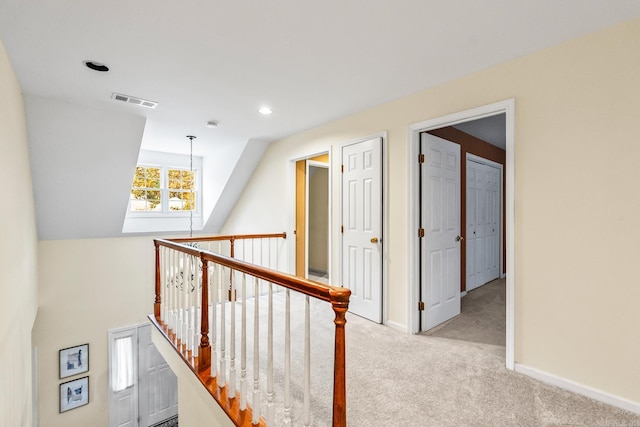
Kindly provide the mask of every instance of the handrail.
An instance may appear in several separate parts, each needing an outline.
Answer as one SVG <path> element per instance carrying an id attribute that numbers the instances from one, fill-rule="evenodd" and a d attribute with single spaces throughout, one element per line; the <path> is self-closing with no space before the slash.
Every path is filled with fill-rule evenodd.
<path id="1" fill-rule="evenodd" d="M 272 270 L 230 257 L 202 250 L 182 243 L 213 240 L 228 240 L 273 237 L 286 237 L 285 233 L 272 234 L 206 237 L 169 239 L 154 239 L 156 258 L 156 278 L 154 312 L 155 317 L 161 324 L 161 300 L 160 247 L 165 247 L 191 255 L 200 259 L 203 267 L 202 288 L 203 295 L 202 302 L 205 307 L 208 290 L 207 280 L 208 272 L 207 266 L 209 261 L 295 291 L 330 303 L 335 314 L 334 369 L 333 426 L 338 427 L 346 426 L 346 386 L 345 327 L 346 321 L 345 317 L 351 292 L 349 289 L 314 282 L 284 273 Z M 201 337 L 198 355 L 211 355 L 211 347 L 208 337 L 208 310 L 202 310 Z M 200 370 L 208 369 L 210 364 L 203 360 L 198 365 Z"/>
<path id="2" fill-rule="evenodd" d="M 211 241 L 234 240 L 250 239 L 263 238 L 282 238 L 286 239 L 286 232 L 281 233 L 263 234 L 226 235 L 214 236 L 184 237 L 186 238 L 178 238 L 164 239 L 166 240 L 179 243 L 186 242 L 198 242 Z"/>

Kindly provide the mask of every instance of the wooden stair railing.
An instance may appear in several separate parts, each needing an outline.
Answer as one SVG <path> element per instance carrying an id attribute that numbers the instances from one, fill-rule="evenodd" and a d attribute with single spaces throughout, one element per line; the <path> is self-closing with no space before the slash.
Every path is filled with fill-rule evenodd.
<path id="1" fill-rule="evenodd" d="M 203 245 L 201 249 L 235 258 L 265 267 L 281 271 L 277 257 L 278 251 L 275 252 L 276 259 L 272 260 L 271 242 L 280 239 L 286 239 L 286 232 L 281 233 L 228 235 L 188 237 L 167 239 L 169 241 L 191 245 Z M 266 240 L 268 247 L 268 259 L 264 260 L 262 256 L 258 258 L 254 253 L 254 247 L 258 241 L 258 246 L 262 247 Z M 236 295 L 232 293 L 231 288 L 229 288 L 229 301 L 236 301 Z M 236 241 L 241 242 L 238 253 L 236 253 Z M 222 245 L 228 243 L 228 248 Z M 258 253 L 262 254 L 262 250 Z"/>
<path id="2" fill-rule="evenodd" d="M 348 308 L 350 289 L 320 284 L 234 258 L 189 246 L 183 243 L 228 240 L 232 242 L 243 238 L 280 237 L 285 238 L 284 234 L 270 235 L 218 236 L 214 238 L 196 238 L 164 240 L 154 239 L 156 264 L 154 315 L 151 320 L 171 343 L 214 398 L 237 426 L 266 425 L 266 420 L 251 408 L 247 401 L 246 383 L 250 381 L 245 376 L 245 347 L 243 334 L 240 390 L 236 390 L 234 335 L 231 339 L 230 375 L 227 383 L 224 330 L 225 306 L 228 301 L 233 314 L 235 309 L 235 284 L 233 280 L 234 273 L 241 275 L 243 289 L 242 298 L 242 331 L 244 335 L 246 324 L 246 294 L 244 290 L 246 278 L 253 279 L 255 288 L 254 341 L 258 338 L 258 284 L 259 280 L 269 283 L 269 347 L 268 368 L 272 370 L 273 365 L 272 332 L 272 307 L 273 285 L 285 287 L 288 305 L 290 290 L 304 294 L 306 299 L 305 360 L 309 360 L 309 297 L 330 303 L 335 316 L 332 421 L 334 427 L 346 426 L 345 315 Z M 289 392 L 289 336 L 287 335 L 285 345 L 284 425 L 290 425 L 291 406 Z M 303 425 L 309 425 L 309 366 L 305 362 L 305 401 L 303 407 Z M 271 372 L 267 379 L 267 419 L 273 419 L 273 382 Z M 216 307 L 220 303 L 221 312 L 220 371 L 218 371 L 218 357 L 216 343 Z M 258 345 L 254 342 L 254 378 L 253 399 L 259 399 L 260 393 L 256 376 L 259 360 Z M 229 298 L 217 288 L 221 282 L 229 283 Z M 185 283 L 191 284 L 192 290 L 185 295 L 178 294 L 178 288 L 182 289 Z M 289 306 L 287 305 L 286 322 L 286 333 L 289 333 Z M 174 322 L 178 315 L 186 324 Z M 191 292 L 198 294 L 196 302 L 192 300 Z M 235 334 L 235 314 L 233 324 L 230 334 Z M 163 295 L 163 287 L 172 289 Z M 198 337 L 197 342 L 192 338 L 196 332 Z M 214 326 L 210 332 L 209 327 L 211 322 Z M 198 325 L 199 331 L 192 331 Z M 193 283 L 200 285 L 194 288 Z M 178 287 L 178 277 L 181 281 Z M 170 301 L 164 301 L 163 296 Z"/>

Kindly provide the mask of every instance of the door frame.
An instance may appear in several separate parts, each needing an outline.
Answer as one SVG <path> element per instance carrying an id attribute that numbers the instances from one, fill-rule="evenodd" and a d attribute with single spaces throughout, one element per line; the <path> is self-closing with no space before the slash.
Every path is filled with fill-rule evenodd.
<path id="1" fill-rule="evenodd" d="M 335 166 L 333 160 L 332 146 L 328 146 L 311 152 L 310 153 L 288 158 L 289 175 L 288 184 L 288 202 L 290 215 L 287 221 L 287 234 L 294 237 L 287 240 L 288 264 L 288 270 L 291 275 L 296 275 L 297 250 L 296 245 L 297 238 L 296 233 L 297 198 L 296 189 L 296 165 L 298 161 L 305 160 L 309 161 L 312 158 L 326 154 L 328 155 L 329 183 L 329 215 L 328 219 L 329 223 L 329 264 L 328 279 L 330 285 L 332 277 L 331 274 L 334 270 L 333 259 L 333 241 L 334 207 L 333 198 L 334 190 L 333 175 Z M 308 254 L 305 242 L 305 278 L 307 273 L 308 259 L 307 261 Z M 305 194 L 305 210 L 308 210 L 307 201 L 307 197 Z M 308 213 L 305 211 L 305 223 L 308 223 Z M 307 185 L 305 176 L 305 187 Z"/>
<path id="2" fill-rule="evenodd" d="M 503 244 L 504 228 L 503 214 L 504 206 L 504 168 L 502 164 L 471 153 L 467 153 L 465 161 L 466 162 L 470 161 L 499 169 L 500 175 L 500 183 L 499 206 L 499 231 L 498 235 L 499 247 L 499 253 L 498 257 L 499 261 L 499 278 L 503 278 L 506 276 L 504 266 L 504 242 Z M 466 289 L 464 294 L 466 294 Z"/>
<path id="3" fill-rule="evenodd" d="M 410 333 L 418 333 L 420 314 L 418 310 L 420 278 L 419 271 L 419 241 L 417 235 L 417 231 L 419 227 L 419 164 L 417 160 L 420 147 L 420 133 L 426 131 L 505 113 L 506 149 L 506 180 L 505 184 L 506 206 L 505 220 L 506 224 L 506 347 L 505 362 L 507 369 L 514 370 L 515 304 L 515 238 L 514 234 L 515 212 L 515 175 L 514 171 L 515 163 L 515 100 L 511 98 L 506 100 L 414 123 L 408 126 L 407 151 L 407 162 L 409 197 L 407 229 L 408 243 L 408 278 L 407 309 Z"/>

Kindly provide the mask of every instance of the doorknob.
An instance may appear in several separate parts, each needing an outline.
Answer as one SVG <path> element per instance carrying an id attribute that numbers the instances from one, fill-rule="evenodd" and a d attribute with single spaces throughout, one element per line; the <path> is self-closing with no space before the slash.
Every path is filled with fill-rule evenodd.
<path id="1" fill-rule="evenodd" d="M 378 243 L 379 239 L 376 237 L 374 237 L 370 239 L 370 242 L 373 243 Z"/>
<path id="2" fill-rule="evenodd" d="M 464 240 L 464 237 L 463 237 L 459 235 L 459 236 L 456 237 L 456 241 L 459 241 L 457 242 Z"/>

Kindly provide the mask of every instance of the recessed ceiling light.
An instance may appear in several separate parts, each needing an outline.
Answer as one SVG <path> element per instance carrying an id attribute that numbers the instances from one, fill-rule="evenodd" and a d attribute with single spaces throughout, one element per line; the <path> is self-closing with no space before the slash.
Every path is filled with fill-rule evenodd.
<path id="1" fill-rule="evenodd" d="M 93 70 L 101 72 L 108 72 L 109 68 L 105 65 L 101 63 L 96 62 L 96 61 L 87 60 L 83 62 L 85 66 Z"/>
<path id="2" fill-rule="evenodd" d="M 271 108 L 267 106 L 262 106 L 258 111 L 259 113 L 264 115 L 268 115 L 272 114 L 272 112 Z"/>
<path id="3" fill-rule="evenodd" d="M 208 121 L 206 124 L 207 127 L 210 128 L 217 128 L 218 126 L 218 122 L 214 121 Z"/>

